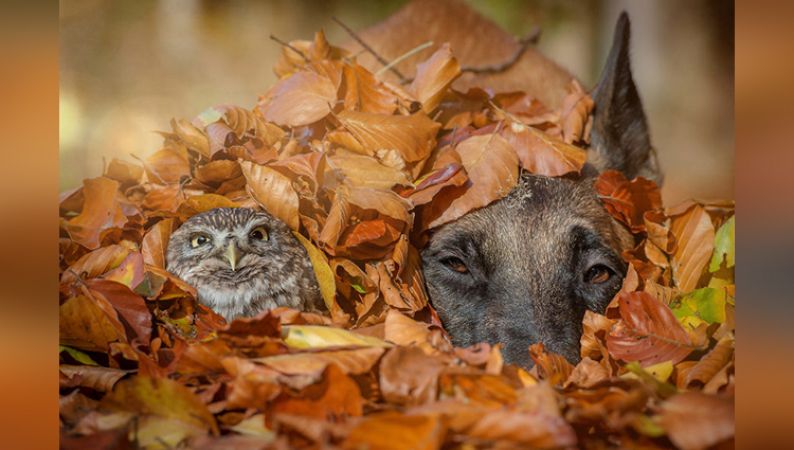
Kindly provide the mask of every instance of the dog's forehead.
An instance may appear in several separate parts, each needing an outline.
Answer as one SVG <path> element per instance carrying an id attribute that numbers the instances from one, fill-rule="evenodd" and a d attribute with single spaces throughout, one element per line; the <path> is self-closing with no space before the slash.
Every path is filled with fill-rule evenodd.
<path id="1" fill-rule="evenodd" d="M 504 255 L 531 250 L 536 252 L 545 250 L 553 251 L 570 239 L 572 230 L 576 227 L 589 229 L 597 233 L 608 232 L 609 220 L 607 213 L 600 204 L 589 182 L 534 176 L 525 176 L 514 190 L 506 197 L 488 206 L 471 212 L 454 222 L 443 226 L 431 239 L 431 245 L 442 246 L 461 240 L 474 240 L 484 251 L 489 249 L 495 254 Z"/>

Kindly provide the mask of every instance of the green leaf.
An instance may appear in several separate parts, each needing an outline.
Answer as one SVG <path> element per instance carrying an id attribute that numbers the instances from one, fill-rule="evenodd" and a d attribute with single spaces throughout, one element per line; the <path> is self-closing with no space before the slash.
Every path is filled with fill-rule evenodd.
<path id="1" fill-rule="evenodd" d="M 219 120 L 222 118 L 224 113 L 214 107 L 210 107 L 200 113 L 196 118 L 201 122 L 202 126 L 206 126 Z"/>
<path id="2" fill-rule="evenodd" d="M 357 284 L 351 284 L 351 287 L 356 291 L 361 294 L 366 294 L 366 290 L 361 285 Z"/>
<path id="3" fill-rule="evenodd" d="M 638 414 L 632 423 L 632 427 L 638 432 L 646 436 L 654 438 L 660 437 L 666 435 L 665 431 L 658 422 L 658 416 L 650 417 L 643 414 Z"/>
<path id="4" fill-rule="evenodd" d="M 71 357 L 78 362 L 85 365 L 99 366 L 99 364 L 92 359 L 89 355 L 81 351 L 71 347 L 62 345 L 59 345 L 59 353 L 65 352 Z"/>
<path id="5" fill-rule="evenodd" d="M 719 229 L 715 235 L 714 250 L 709 266 L 709 271 L 713 273 L 719 270 L 724 259 L 726 266 L 730 268 L 735 266 L 735 216 L 731 216 Z"/>
<path id="6" fill-rule="evenodd" d="M 726 319 L 726 313 L 725 308 L 727 297 L 725 289 L 718 289 L 707 287 L 690 292 L 680 299 L 678 304 L 672 308 L 673 313 L 680 322 L 684 323 L 699 322 L 690 320 L 693 318 L 699 319 L 710 324 L 715 323 L 723 323 Z"/>

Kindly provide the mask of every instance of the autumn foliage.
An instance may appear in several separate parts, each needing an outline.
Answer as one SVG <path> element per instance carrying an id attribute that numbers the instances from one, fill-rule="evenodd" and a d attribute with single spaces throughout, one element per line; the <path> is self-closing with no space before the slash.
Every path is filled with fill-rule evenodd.
<path id="1" fill-rule="evenodd" d="M 551 110 L 523 93 L 457 92 L 449 87 L 462 70 L 447 45 L 418 66 L 411 82 L 401 86 L 384 82 L 318 33 L 313 41 L 292 41 L 274 68 L 280 80 L 260 97 L 254 109 L 226 105 L 210 108 L 192 120 L 174 119 L 162 147 L 137 163 L 110 160 L 101 177 L 85 180 L 83 186 L 62 194 L 60 205 L 60 416 L 63 448 L 113 447 L 430 449 L 437 448 L 677 447 L 705 448 L 732 438 L 734 378 L 734 219 L 732 202 L 690 202 L 664 209 L 658 187 L 646 179 L 627 180 L 618 172 L 604 172 L 594 183 L 608 211 L 635 235 L 637 246 L 623 256 L 631 264 L 622 289 L 603 315 L 589 312 L 584 317 L 580 363 L 575 365 L 535 344 L 528 349 L 536 365 L 529 371 L 503 362 L 498 344 L 453 348 L 425 295 L 418 253 L 430 230 L 503 197 L 517 184 L 521 171 L 550 176 L 577 175 L 585 161 L 592 100 L 574 81 L 560 110 Z M 262 207 L 289 225 L 309 251 L 330 315 L 324 316 L 283 309 L 226 324 L 222 318 L 197 302 L 195 290 L 165 270 L 165 251 L 171 232 L 193 214 L 223 206 Z"/>

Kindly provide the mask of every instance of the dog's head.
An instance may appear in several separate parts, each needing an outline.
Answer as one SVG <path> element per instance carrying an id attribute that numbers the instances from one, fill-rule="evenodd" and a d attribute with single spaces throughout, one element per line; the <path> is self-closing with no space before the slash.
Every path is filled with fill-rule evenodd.
<path id="1" fill-rule="evenodd" d="M 563 355 L 572 362 L 578 360 L 581 323 L 585 310 L 602 311 L 621 287 L 626 267 L 619 253 L 634 244 L 631 235 L 605 211 L 593 187 L 593 179 L 585 175 L 578 179 L 554 178 L 526 175 L 521 180 L 518 187 L 505 198 L 435 230 L 422 254 L 424 273 L 431 301 L 456 345 L 466 346 L 483 341 L 503 344 L 505 360 L 527 366 L 531 364 L 527 348 L 532 343 L 541 342 L 550 350 Z M 594 119 L 586 173 L 592 175 L 607 169 L 619 170 L 629 178 L 642 176 L 659 182 L 661 178 L 650 140 L 645 116 L 631 72 L 629 56 L 630 23 L 625 13 L 618 20 L 613 44 L 600 80 L 592 95 L 595 102 Z"/>

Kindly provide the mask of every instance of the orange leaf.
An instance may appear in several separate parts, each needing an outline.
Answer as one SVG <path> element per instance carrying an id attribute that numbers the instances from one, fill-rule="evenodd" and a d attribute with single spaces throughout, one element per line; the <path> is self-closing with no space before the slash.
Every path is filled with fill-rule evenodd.
<path id="1" fill-rule="evenodd" d="M 131 251 L 122 245 L 111 245 L 109 246 L 100 248 L 84 255 L 62 273 L 61 283 L 68 283 L 76 281 L 78 276 L 85 279 L 95 278 L 119 266 Z"/>
<path id="2" fill-rule="evenodd" d="M 662 207 L 661 193 L 658 187 L 654 182 L 641 177 L 628 181 L 622 173 L 614 170 L 609 170 L 600 174 L 594 185 L 606 209 L 617 219 L 631 228 L 632 232 L 646 231 L 644 216 L 646 212 L 655 211 Z"/>
<path id="3" fill-rule="evenodd" d="M 449 43 L 445 43 L 434 52 L 432 56 L 425 61 L 417 65 L 415 78 L 408 89 L 422 105 L 422 111 L 429 114 L 437 107 L 448 88 L 461 72 L 461 68 L 457 61 L 452 55 Z"/>
<path id="4" fill-rule="evenodd" d="M 537 366 L 542 379 L 548 380 L 550 384 L 557 386 L 561 386 L 570 376 L 574 368 L 564 357 L 558 354 L 546 351 L 543 343 L 536 343 L 529 346 L 530 356 Z"/>
<path id="5" fill-rule="evenodd" d="M 454 149 L 460 156 L 461 161 L 467 172 L 469 177 L 468 189 L 460 196 L 454 199 L 449 206 L 441 215 L 430 222 L 429 229 L 459 218 L 474 209 L 483 207 L 505 196 L 515 187 L 518 177 L 518 158 L 515 151 L 505 139 L 495 133 L 467 138 Z"/>
<path id="6" fill-rule="evenodd" d="M 244 160 L 240 164 L 247 183 L 247 188 L 251 196 L 266 210 L 271 214 L 284 222 L 293 230 L 297 230 L 299 226 L 298 208 L 299 198 L 292 185 L 292 180 L 270 167 L 256 164 Z"/>
<path id="7" fill-rule="evenodd" d="M 378 150 L 385 149 L 396 149 L 406 162 L 415 162 L 426 158 L 435 145 L 435 136 L 440 128 L 440 124 L 428 118 L 426 114 L 419 112 L 409 116 L 376 114 L 345 110 L 337 115 L 339 120 L 353 135 L 370 155 L 375 155 Z"/>
<path id="8" fill-rule="evenodd" d="M 276 83 L 259 102 L 259 107 L 266 120 L 282 125 L 293 127 L 311 124 L 325 117 L 331 111 L 331 107 L 335 104 L 337 96 L 336 86 L 326 77 L 313 72 L 300 71 Z"/>
<path id="9" fill-rule="evenodd" d="M 569 89 L 569 94 L 564 98 L 561 106 L 560 119 L 560 125 L 562 129 L 563 141 L 569 144 L 578 141 L 590 142 L 587 127 L 590 115 L 595 105 L 593 100 L 582 88 L 578 81 L 572 79 Z"/>
<path id="10" fill-rule="evenodd" d="M 731 361 L 734 351 L 735 340 L 732 334 L 729 334 L 720 339 L 712 350 L 705 355 L 692 367 L 687 372 L 683 383 L 685 387 L 690 387 L 697 382 L 703 385 L 706 384 Z"/>
<path id="11" fill-rule="evenodd" d="M 698 205 L 694 205 L 686 213 L 672 218 L 671 232 L 676 237 L 677 248 L 671 259 L 671 264 L 674 279 L 678 288 L 684 293 L 695 289 L 703 271 L 710 259 L 713 252 L 715 231 L 711 220 L 704 208 Z"/>
<path id="12" fill-rule="evenodd" d="M 504 127 L 500 133 L 515 150 L 521 162 L 521 166 L 531 173 L 540 175 L 553 176 L 560 176 L 569 173 L 578 173 L 584 165 L 586 158 L 586 152 L 582 149 L 558 140 L 537 129 L 515 122 L 508 126 Z"/>
<path id="13" fill-rule="evenodd" d="M 60 343 L 86 350 L 103 352 L 108 350 L 109 343 L 117 341 L 126 342 L 126 334 L 123 326 L 119 321 L 117 313 L 109 303 L 103 298 L 91 298 L 80 295 L 68 300 L 59 307 L 59 329 Z"/>
<path id="14" fill-rule="evenodd" d="M 166 419 L 175 419 L 199 427 L 217 434 L 218 428 L 214 417 L 207 409 L 203 402 L 190 390 L 179 382 L 166 378 L 153 378 L 138 376 L 119 382 L 111 393 L 102 400 L 101 407 L 105 409 L 119 411 L 126 411 L 141 415 L 151 415 Z"/>
<path id="15" fill-rule="evenodd" d="M 141 247 L 144 262 L 145 264 L 165 269 L 166 255 L 167 247 L 170 236 L 174 228 L 174 219 L 168 218 L 160 221 L 150 228 L 150 230 L 144 235 Z"/>
<path id="16" fill-rule="evenodd" d="M 314 417 L 320 419 L 340 419 L 351 416 L 361 416 L 363 412 L 363 399 L 358 385 L 350 378 L 335 364 L 329 364 L 325 370 L 321 381 L 307 387 L 295 395 L 283 393 L 273 402 L 272 413 L 286 413 Z"/>
<path id="17" fill-rule="evenodd" d="M 84 180 L 83 193 L 85 199 L 81 213 L 65 223 L 70 236 L 75 242 L 91 250 L 98 248 L 102 237 L 105 232 L 113 228 L 121 228 L 126 224 L 127 220 L 118 199 L 118 193 L 119 183 L 104 177 Z"/>
<path id="18" fill-rule="evenodd" d="M 405 449 L 426 450 L 435 450 L 440 449 L 447 432 L 447 427 L 438 415 L 408 415 L 393 411 L 388 411 L 370 415 L 356 425 L 351 431 L 342 445 L 343 449 L 356 450 L 365 448 L 383 450 L 401 450 Z"/>
<path id="19" fill-rule="evenodd" d="M 668 434 L 672 442 L 679 448 L 687 450 L 707 448 L 734 436 L 735 430 L 735 421 L 734 400 L 696 392 L 685 392 L 671 398 L 661 405 L 660 424 Z"/>
<path id="20" fill-rule="evenodd" d="M 385 114 L 389 114 L 393 113 L 397 105 L 397 98 L 387 90 L 381 87 L 381 83 L 376 79 L 372 73 L 358 64 L 353 63 L 351 64 L 345 64 L 343 68 L 343 74 L 345 82 L 345 91 L 344 105 L 346 110 L 360 111 L 370 113 Z"/>
<path id="21" fill-rule="evenodd" d="M 191 173 L 187 153 L 184 148 L 178 149 L 179 148 L 166 147 L 150 155 L 145 161 L 145 168 L 148 180 L 156 183 L 163 184 L 178 183 L 184 177 L 189 177 Z"/>

